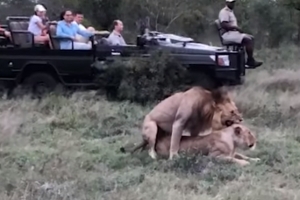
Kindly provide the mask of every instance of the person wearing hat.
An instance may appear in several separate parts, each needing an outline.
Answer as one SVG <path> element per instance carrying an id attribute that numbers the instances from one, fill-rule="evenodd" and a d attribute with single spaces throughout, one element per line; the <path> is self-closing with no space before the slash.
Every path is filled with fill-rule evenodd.
<path id="1" fill-rule="evenodd" d="M 262 65 L 263 63 L 259 61 L 256 61 L 253 56 L 254 44 L 254 37 L 251 35 L 245 33 L 238 27 L 237 20 L 233 11 L 235 4 L 235 0 L 224 0 L 226 1 L 226 5 L 219 13 L 219 17 L 218 17 L 222 27 L 224 33 L 222 35 L 223 40 L 228 43 L 232 43 L 243 44 L 246 48 L 247 56 L 248 56 L 246 64 L 250 67 L 258 67 Z"/>
<path id="2" fill-rule="evenodd" d="M 34 36 L 34 42 L 37 43 L 49 43 L 49 35 L 45 33 L 47 29 L 47 26 L 43 24 L 43 19 L 45 18 L 46 14 L 46 10 L 44 6 L 40 4 L 37 4 L 34 8 L 34 14 L 30 19 L 28 29 L 29 33 L 30 31 Z"/>

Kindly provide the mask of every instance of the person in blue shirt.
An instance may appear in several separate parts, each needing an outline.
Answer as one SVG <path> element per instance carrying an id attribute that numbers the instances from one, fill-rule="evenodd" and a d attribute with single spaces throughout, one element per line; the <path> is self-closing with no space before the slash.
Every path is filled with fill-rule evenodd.
<path id="1" fill-rule="evenodd" d="M 60 37 L 64 37 L 69 38 L 73 40 L 74 49 L 91 49 L 92 47 L 91 43 L 84 43 L 80 42 L 76 36 L 78 34 L 84 37 L 88 38 L 94 35 L 92 32 L 81 30 L 77 24 L 73 23 L 73 15 L 72 11 L 68 10 L 62 12 L 60 18 L 61 16 L 61 21 L 58 22 L 57 25 L 56 35 Z M 63 49 L 72 49 L 72 42 L 69 40 L 63 40 L 61 41 L 60 42 L 60 48 Z"/>

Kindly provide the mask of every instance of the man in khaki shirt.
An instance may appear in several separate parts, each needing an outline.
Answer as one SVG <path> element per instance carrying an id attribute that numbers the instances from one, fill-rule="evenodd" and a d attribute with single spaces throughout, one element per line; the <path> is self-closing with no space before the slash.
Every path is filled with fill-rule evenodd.
<path id="1" fill-rule="evenodd" d="M 125 46 L 127 45 L 122 35 L 121 34 L 122 30 L 123 32 L 123 25 L 122 21 L 118 20 L 114 20 L 113 23 L 114 30 L 111 33 L 108 38 L 108 42 L 109 41 L 111 45 L 118 45 Z"/>
<path id="2" fill-rule="evenodd" d="M 248 56 L 246 64 L 247 65 L 251 67 L 258 67 L 262 65 L 262 62 L 257 61 L 253 58 L 254 40 L 253 36 L 245 33 L 238 27 L 236 18 L 233 11 L 235 3 L 235 0 L 226 0 L 226 5 L 219 13 L 219 20 L 221 24 L 224 33 L 222 35 L 223 40 L 225 44 L 228 43 L 235 43 L 242 44 L 246 47 L 246 51 Z"/>

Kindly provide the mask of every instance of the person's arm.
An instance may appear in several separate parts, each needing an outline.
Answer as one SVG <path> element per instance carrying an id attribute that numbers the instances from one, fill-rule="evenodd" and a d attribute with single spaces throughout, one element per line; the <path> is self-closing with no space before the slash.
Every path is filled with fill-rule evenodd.
<path id="1" fill-rule="evenodd" d="M 223 28 L 227 31 L 236 31 L 243 32 L 239 27 L 230 25 L 230 23 L 228 21 L 225 21 L 221 22 L 222 29 Z"/>
<path id="2" fill-rule="evenodd" d="M 42 30 L 46 29 L 47 28 L 44 24 L 43 26 L 42 19 L 37 16 L 33 15 L 35 16 L 32 17 L 33 23 L 37 24 L 38 27 Z"/>
<path id="3" fill-rule="evenodd" d="M 219 15 L 219 19 L 221 24 L 221 27 L 227 31 L 237 31 L 242 32 L 242 31 L 239 27 L 235 26 L 233 26 L 228 22 L 230 21 L 229 18 L 229 14 L 223 10 L 222 10 Z"/>
<path id="4" fill-rule="evenodd" d="M 1 27 L 0 28 L 0 34 L 6 36 L 8 35 L 8 31 Z"/>
<path id="5" fill-rule="evenodd" d="M 60 23 L 58 23 L 57 26 L 56 35 L 60 37 L 72 38 L 68 35 L 69 34 L 64 33 L 63 29 Z"/>
<path id="6" fill-rule="evenodd" d="M 94 35 L 94 33 L 84 30 L 81 30 L 77 24 L 76 29 L 77 27 L 77 33 L 82 36 L 88 38 Z"/>

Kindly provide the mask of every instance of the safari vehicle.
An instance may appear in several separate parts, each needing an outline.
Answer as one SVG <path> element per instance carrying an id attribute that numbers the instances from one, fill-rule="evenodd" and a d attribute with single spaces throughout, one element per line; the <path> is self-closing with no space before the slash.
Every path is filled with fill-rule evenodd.
<path id="1" fill-rule="evenodd" d="M 243 52 L 239 50 L 230 50 L 223 47 L 216 47 L 194 42 L 193 39 L 176 35 L 163 33 L 154 31 L 150 31 L 147 35 L 138 35 L 136 45 L 120 46 L 110 46 L 107 42 L 106 35 L 101 35 L 96 46 L 94 42 L 94 37 L 90 38 L 93 45 L 92 50 L 61 50 L 59 46 L 59 41 L 68 39 L 62 38 L 56 36 L 56 27 L 54 23 L 49 32 L 53 49 L 44 45 L 38 45 L 33 43 L 33 35 L 27 31 L 29 21 L 29 17 L 9 16 L 6 20 L 6 27 L 11 33 L 12 38 L 11 42 L 4 38 L 0 38 L 0 81 L 4 86 L 29 85 L 35 91 L 40 91 L 45 89 L 50 90 L 54 89 L 57 85 L 81 87 L 90 86 L 97 86 L 93 80 L 97 73 L 101 73 L 94 65 L 95 62 L 114 62 L 115 58 L 127 59 L 134 56 L 144 57 L 148 57 L 151 51 L 159 49 L 164 50 L 168 50 L 173 57 L 189 69 L 195 80 L 201 85 L 205 87 L 215 87 L 220 85 L 229 84 L 234 85 L 242 83 L 245 75 L 245 65 Z"/>

